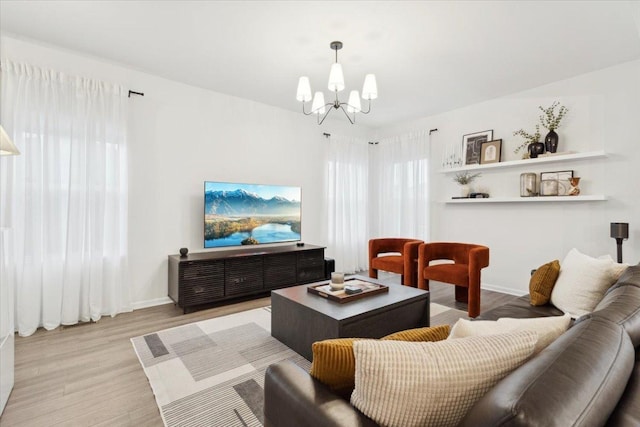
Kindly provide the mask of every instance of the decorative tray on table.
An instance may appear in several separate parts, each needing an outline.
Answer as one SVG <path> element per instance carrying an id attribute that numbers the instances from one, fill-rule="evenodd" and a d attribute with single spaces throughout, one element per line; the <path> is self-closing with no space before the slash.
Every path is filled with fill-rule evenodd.
<path id="1" fill-rule="evenodd" d="M 347 278 L 344 282 L 345 288 L 341 290 L 332 291 L 330 283 L 324 283 L 307 287 L 307 291 L 320 296 L 339 303 L 344 303 L 362 298 L 368 296 L 376 294 L 388 292 L 389 287 L 385 285 L 369 282 L 362 280 L 353 278 L 351 279 Z"/>

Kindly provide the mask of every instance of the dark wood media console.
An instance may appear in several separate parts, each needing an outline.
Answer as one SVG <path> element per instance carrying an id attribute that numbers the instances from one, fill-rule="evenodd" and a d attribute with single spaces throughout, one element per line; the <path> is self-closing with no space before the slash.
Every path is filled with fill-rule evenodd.
<path id="1" fill-rule="evenodd" d="M 326 278 L 324 254 L 324 247 L 306 244 L 300 247 L 294 245 L 236 250 L 230 250 L 189 254 L 183 257 L 179 255 L 168 255 L 169 297 L 186 312 L 190 308 L 205 304 L 241 297 L 266 293 L 272 290 L 321 280 Z"/>

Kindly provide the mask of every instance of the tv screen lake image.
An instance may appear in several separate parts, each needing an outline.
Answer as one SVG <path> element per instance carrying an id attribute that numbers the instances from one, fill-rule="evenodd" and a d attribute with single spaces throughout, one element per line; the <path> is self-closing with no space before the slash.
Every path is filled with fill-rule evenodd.
<path id="1" fill-rule="evenodd" d="M 205 182 L 205 192 L 204 209 L 205 213 L 204 236 L 204 247 L 209 248 L 229 246 L 251 245 L 292 241 L 297 241 L 301 239 L 301 212 L 300 187 L 243 184 L 212 182 Z"/>

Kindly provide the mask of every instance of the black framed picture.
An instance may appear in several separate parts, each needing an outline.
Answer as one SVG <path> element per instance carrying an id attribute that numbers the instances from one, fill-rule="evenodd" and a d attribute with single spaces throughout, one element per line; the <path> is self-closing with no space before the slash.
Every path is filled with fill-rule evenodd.
<path id="1" fill-rule="evenodd" d="M 486 131 L 463 135 L 463 153 L 465 153 L 465 165 L 480 164 L 481 156 L 481 148 L 483 143 L 493 140 L 493 130 L 488 130 Z"/>
<path id="2" fill-rule="evenodd" d="M 480 164 L 484 164 L 497 163 L 501 161 L 501 148 L 502 142 L 501 138 L 496 140 L 490 141 L 482 143 L 481 148 L 481 157 Z"/>

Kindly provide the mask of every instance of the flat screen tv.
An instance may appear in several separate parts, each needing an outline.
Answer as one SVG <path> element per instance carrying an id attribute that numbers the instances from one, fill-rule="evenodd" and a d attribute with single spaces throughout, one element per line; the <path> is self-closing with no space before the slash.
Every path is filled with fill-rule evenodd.
<path id="1" fill-rule="evenodd" d="M 276 185 L 264 185 L 205 181 L 204 186 L 204 247 L 208 248 L 299 241 L 301 237 L 301 187 Z"/>

